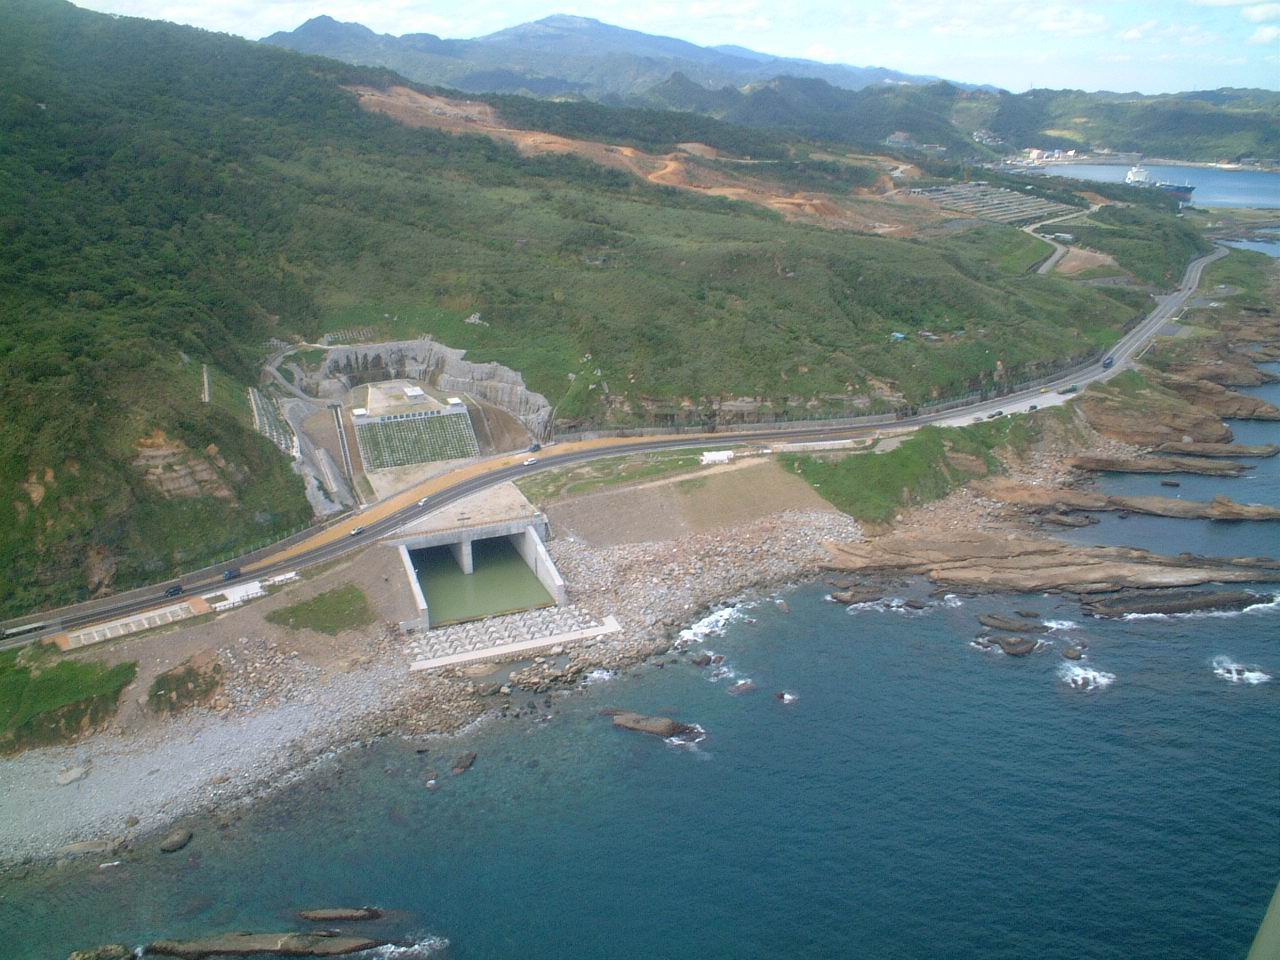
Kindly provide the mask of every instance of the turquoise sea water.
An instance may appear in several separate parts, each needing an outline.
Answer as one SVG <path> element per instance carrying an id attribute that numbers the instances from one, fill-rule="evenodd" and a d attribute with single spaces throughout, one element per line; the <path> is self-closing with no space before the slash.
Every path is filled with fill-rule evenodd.
<path id="1" fill-rule="evenodd" d="M 1280 207 L 1280 173 L 1249 170 L 1223 170 L 1214 168 L 1174 165 L 1144 164 L 1153 179 L 1181 184 L 1188 183 L 1194 185 L 1193 204 L 1203 207 L 1231 207 L 1264 208 Z M 1088 181 L 1122 183 L 1131 165 L 1056 164 L 1045 168 L 1050 174 Z"/>
<path id="2" fill-rule="evenodd" d="M 0 877 L 0 954 L 8 960 L 43 960 L 101 942 L 286 928 L 298 907 L 373 903 L 394 911 L 375 931 L 425 945 L 393 956 L 599 960 L 811 957 L 1195 960 L 1243 957 L 1280 874 L 1280 603 L 1233 615 L 1103 621 L 1087 618 L 1070 598 L 1035 595 L 942 597 L 921 582 L 904 582 L 893 592 L 925 601 L 926 610 L 875 604 L 846 612 L 816 583 L 785 592 L 790 612 L 767 600 L 724 617 L 723 633 L 690 645 L 726 656 L 719 675 L 675 656 L 556 698 L 514 696 L 522 715 L 437 744 L 424 756 L 391 738 L 331 760 L 222 831 L 203 821 L 191 846 L 170 858 L 145 850 L 104 872 L 93 862 Z M 1135 518 L 1120 522 L 1133 540 L 1158 548 L 1239 554 L 1277 543 L 1251 527 L 1155 519 L 1138 539 Z M 975 649 L 976 614 L 1030 608 L 1056 625 L 1043 648 L 1021 660 Z M 611 728 L 605 706 L 671 716 L 705 727 L 705 740 L 690 747 Z M 1182 494 L 1280 502 L 1274 459 L 1251 481 L 1183 478 Z M 470 749 L 479 755 L 470 772 L 451 778 L 452 758 Z M 1087 642 L 1086 660 L 1068 665 L 1062 647 Z M 1250 682 L 1229 680 L 1231 664 L 1251 669 Z M 733 684 L 748 677 L 757 689 L 731 696 Z M 1138 489 L 1151 478 L 1102 481 Z M 1241 440 L 1275 439 L 1253 433 L 1233 423 Z M 1106 524 L 1077 533 L 1097 541 Z"/>

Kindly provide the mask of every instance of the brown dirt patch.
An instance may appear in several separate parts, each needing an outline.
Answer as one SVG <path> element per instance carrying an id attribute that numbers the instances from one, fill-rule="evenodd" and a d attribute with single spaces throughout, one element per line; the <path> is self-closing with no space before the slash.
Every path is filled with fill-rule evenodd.
<path id="1" fill-rule="evenodd" d="M 488 136 L 514 145 L 522 155 L 571 154 L 613 169 L 621 170 L 656 184 L 752 203 L 778 212 L 787 218 L 831 228 L 909 237 L 921 223 L 943 219 L 931 206 L 896 198 L 887 202 L 874 190 L 856 198 L 836 197 L 818 193 L 794 192 L 749 176 L 750 164 L 744 162 L 742 174 L 693 166 L 695 157 L 719 158 L 719 152 L 703 144 L 689 143 L 671 154 L 657 155 L 629 147 L 504 126 L 498 113 L 488 104 L 428 95 L 398 85 L 384 90 L 363 86 L 345 87 L 357 95 L 362 109 L 387 115 L 408 126 Z M 879 200 L 871 210 L 859 202 L 865 199 Z M 892 184 L 885 178 L 883 190 L 892 189 Z"/>
<path id="2" fill-rule="evenodd" d="M 1119 267 L 1111 255 L 1076 247 L 1070 247 L 1067 253 L 1056 266 L 1055 272 L 1067 276 L 1072 276 L 1097 267 Z"/>
<path id="3" fill-rule="evenodd" d="M 619 487 L 562 500 L 545 508 L 556 536 L 570 536 L 596 546 L 663 541 L 754 521 L 768 515 L 794 510 L 815 512 L 835 510 L 806 483 L 783 469 L 773 460 L 696 473 L 637 486 Z"/>

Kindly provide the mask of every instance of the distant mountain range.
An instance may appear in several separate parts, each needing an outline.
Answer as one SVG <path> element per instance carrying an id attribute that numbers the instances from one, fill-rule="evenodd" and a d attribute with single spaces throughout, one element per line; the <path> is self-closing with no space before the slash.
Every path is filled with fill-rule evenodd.
<path id="1" fill-rule="evenodd" d="M 952 159 L 983 159 L 1023 147 L 1110 149 L 1191 161 L 1280 157 L 1280 92 L 1227 89 L 1155 96 L 1132 93 L 1034 90 L 1015 95 L 994 87 L 958 84 L 878 67 L 860 67 L 773 56 L 737 46 L 703 46 L 606 24 L 590 18 L 556 15 L 473 39 L 444 39 L 431 34 L 381 35 L 362 25 L 319 15 L 292 31 L 266 36 L 263 43 L 360 65 L 390 68 L 412 81 L 477 94 L 513 94 L 698 113 L 737 125 L 868 147 L 892 137 L 897 146 L 937 145 Z"/>
<path id="2" fill-rule="evenodd" d="M 679 73 L 703 87 L 741 86 L 785 76 L 823 80 L 835 87 L 854 91 L 870 86 L 931 83 L 938 78 L 908 74 L 879 67 L 862 67 L 772 56 L 736 46 L 705 47 L 674 38 L 656 36 L 583 17 L 556 15 L 473 39 L 445 39 L 429 34 L 381 35 L 358 23 L 343 23 L 326 16 L 312 18 L 294 30 L 272 34 L 261 41 L 301 52 L 324 55 L 357 64 L 388 67 L 415 81 L 471 92 L 523 93 L 538 96 L 574 95 L 605 101 L 635 96 Z"/>

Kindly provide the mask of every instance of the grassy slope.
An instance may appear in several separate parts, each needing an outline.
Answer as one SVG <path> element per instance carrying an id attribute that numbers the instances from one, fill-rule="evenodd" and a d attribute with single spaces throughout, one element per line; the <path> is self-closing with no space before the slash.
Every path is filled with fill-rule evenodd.
<path id="1" fill-rule="evenodd" d="M 887 453 L 861 453 L 838 458 L 790 455 L 781 458 L 786 467 L 797 472 L 834 506 L 859 520 L 881 523 L 891 521 L 903 507 L 939 499 L 972 478 L 1000 470 L 1000 462 L 993 451 L 1001 447 L 1023 450 L 1035 436 L 1035 426 L 1025 417 L 1006 417 L 996 421 L 957 428 L 924 427 Z M 948 460 L 948 454 L 963 455 Z"/>
<path id="2" fill-rule="evenodd" d="M 56 660 L 56 655 L 40 647 L 0 654 L 0 752 L 67 739 L 91 725 L 99 723 L 114 713 L 120 693 L 136 676 L 136 663 L 124 663 L 111 667 L 95 662 Z"/>
<path id="3" fill-rule="evenodd" d="M 1171 288 L 1179 282 L 1190 260 L 1209 251 L 1211 246 L 1191 223 L 1159 210 L 1139 207 L 1107 206 L 1093 212 L 1081 221 L 1067 221 L 1057 226 L 1074 234 L 1081 245 L 1112 255 L 1120 266 L 1141 279 L 1158 287 Z"/>

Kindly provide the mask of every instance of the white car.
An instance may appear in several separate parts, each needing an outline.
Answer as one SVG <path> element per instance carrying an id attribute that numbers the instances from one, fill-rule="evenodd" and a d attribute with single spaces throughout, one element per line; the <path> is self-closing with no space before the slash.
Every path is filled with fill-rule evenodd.
<path id="1" fill-rule="evenodd" d="M 529 458 L 523 461 L 523 466 L 529 466 L 537 464 L 539 462 L 538 458 L 534 457 L 533 458 Z"/>

